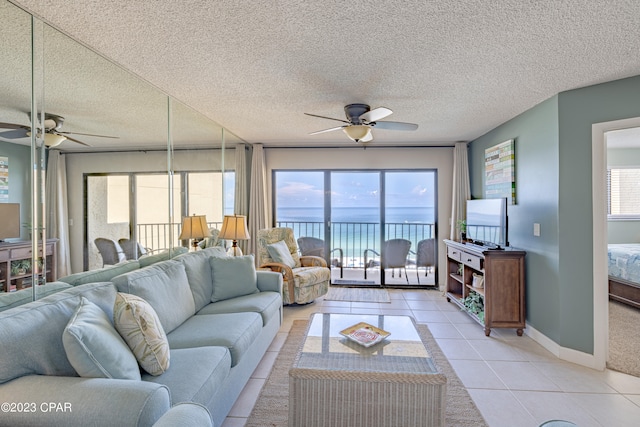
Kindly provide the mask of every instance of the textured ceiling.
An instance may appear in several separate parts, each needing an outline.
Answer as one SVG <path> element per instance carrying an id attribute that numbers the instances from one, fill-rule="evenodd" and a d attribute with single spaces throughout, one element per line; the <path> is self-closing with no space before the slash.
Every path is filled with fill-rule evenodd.
<path id="1" fill-rule="evenodd" d="M 335 126 L 337 122 L 305 116 L 304 112 L 344 119 L 343 105 L 355 102 L 388 107 L 395 112 L 388 120 L 418 123 L 420 128 L 414 133 L 374 129 L 374 144 L 445 144 L 475 138 L 559 92 L 640 74 L 640 2 L 633 0 L 507 0 L 299 1 L 181 0 L 177 1 L 85 0 L 17 0 L 13 2 L 119 64 L 249 142 L 270 145 L 317 145 L 350 142 L 341 131 L 309 136 L 311 132 Z M 73 102 L 75 88 L 65 87 L 68 104 Z M 83 109 L 67 105 L 67 119 Z M 90 116 L 77 120 L 90 124 Z M 118 106 L 105 104 L 104 110 Z"/>

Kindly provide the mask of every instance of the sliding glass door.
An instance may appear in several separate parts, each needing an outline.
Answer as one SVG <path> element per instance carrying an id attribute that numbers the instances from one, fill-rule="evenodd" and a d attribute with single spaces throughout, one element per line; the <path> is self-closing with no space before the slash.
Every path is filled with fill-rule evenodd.
<path id="1" fill-rule="evenodd" d="M 293 228 L 296 238 L 302 238 L 301 253 L 314 248 L 305 248 L 305 240 L 322 246 L 322 254 L 332 267 L 332 283 L 352 286 L 356 285 L 373 286 L 437 286 L 436 204 L 436 172 L 432 170 L 403 171 L 370 170 L 366 171 L 274 171 L 274 216 L 277 226 Z"/>

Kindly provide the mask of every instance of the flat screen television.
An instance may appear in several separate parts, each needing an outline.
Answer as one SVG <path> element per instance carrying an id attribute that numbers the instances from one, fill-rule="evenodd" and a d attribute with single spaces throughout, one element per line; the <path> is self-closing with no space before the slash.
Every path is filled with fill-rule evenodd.
<path id="1" fill-rule="evenodd" d="M 496 198 L 494 199 L 478 199 L 468 200 L 466 206 L 466 228 L 467 238 L 476 243 L 495 248 L 503 248 L 509 245 L 508 240 L 507 198 Z"/>
<path id="2" fill-rule="evenodd" d="M 20 203 L 0 203 L 0 241 L 11 238 L 20 238 Z"/>

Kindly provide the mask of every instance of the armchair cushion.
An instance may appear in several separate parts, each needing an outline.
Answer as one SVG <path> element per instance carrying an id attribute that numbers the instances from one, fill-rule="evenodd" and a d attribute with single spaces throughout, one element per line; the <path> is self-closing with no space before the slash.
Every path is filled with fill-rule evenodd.
<path id="1" fill-rule="evenodd" d="M 298 253 L 298 249 L 292 228 L 281 228 L 262 229 L 258 231 L 258 258 L 260 265 L 276 262 L 271 256 L 268 249 L 268 245 L 281 241 L 284 241 L 295 263 L 294 267 L 301 267 L 300 258 Z"/>
<path id="2" fill-rule="evenodd" d="M 267 245 L 267 249 L 269 254 L 274 261 L 289 266 L 290 268 L 294 268 L 297 265 L 291 254 L 285 242 L 281 240 L 275 243 Z"/>
<path id="3" fill-rule="evenodd" d="M 62 337 L 63 345 L 69 361 L 78 374 L 83 377 L 126 379 L 140 380 L 141 378 L 137 362 L 134 356 L 113 326 L 102 309 L 82 296 L 78 307 L 64 330 Z"/>
<path id="4" fill-rule="evenodd" d="M 215 302 L 259 292 L 257 285 L 257 278 L 253 254 L 244 256 L 230 257 L 225 258 L 213 257 L 209 258 L 213 281 L 213 292 L 211 298 L 211 302 Z"/>

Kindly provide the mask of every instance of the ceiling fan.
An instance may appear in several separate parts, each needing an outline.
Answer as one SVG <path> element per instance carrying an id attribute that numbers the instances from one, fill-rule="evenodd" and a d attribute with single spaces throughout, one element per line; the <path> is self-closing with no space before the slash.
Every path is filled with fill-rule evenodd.
<path id="1" fill-rule="evenodd" d="M 44 144 L 48 147 L 54 147 L 67 140 L 87 146 L 91 146 L 70 136 L 71 134 L 107 138 L 119 138 L 114 136 L 110 136 L 71 132 L 63 132 L 61 129 L 65 119 L 61 116 L 49 113 L 45 113 L 44 128 Z M 0 136 L 10 139 L 23 138 L 31 135 L 31 127 L 26 125 L 7 123 L 0 122 L 0 128 L 13 129 L 18 130 L 0 133 Z"/>
<path id="2" fill-rule="evenodd" d="M 356 142 L 368 142 L 374 139 L 371 132 L 372 128 L 408 131 L 416 130 L 419 125 L 410 123 L 386 121 L 378 121 L 392 114 L 392 110 L 384 107 L 379 107 L 371 110 L 369 105 L 363 104 L 347 104 L 344 109 L 347 120 L 333 118 L 307 113 L 303 113 L 310 116 L 339 121 L 345 123 L 344 125 L 310 133 L 313 135 L 342 129 L 350 139 Z"/>

